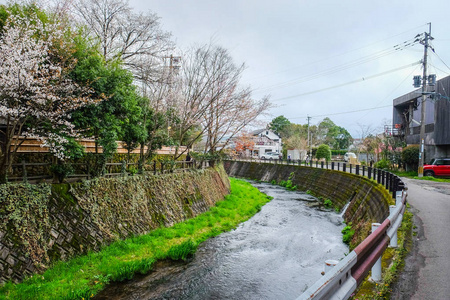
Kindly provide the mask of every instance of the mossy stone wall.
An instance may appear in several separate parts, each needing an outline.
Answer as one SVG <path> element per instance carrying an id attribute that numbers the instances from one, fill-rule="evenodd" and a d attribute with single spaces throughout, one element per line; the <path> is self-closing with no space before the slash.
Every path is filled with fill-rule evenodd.
<path id="1" fill-rule="evenodd" d="M 218 201 L 222 200 L 229 192 L 230 184 L 222 165 L 213 168 L 153 176 L 132 176 L 117 178 L 102 178 L 71 184 L 60 184 L 51 186 L 51 194 L 48 190 L 44 200 L 37 204 L 41 213 L 34 206 L 27 210 L 18 210 L 11 205 L 12 195 L 7 201 L 0 198 L 0 210 L 4 215 L 0 224 L 0 283 L 8 280 L 21 281 L 25 276 L 45 269 L 55 261 L 67 259 L 74 255 L 84 253 L 90 250 L 97 250 L 102 246 L 115 240 L 148 232 L 161 226 L 170 226 L 206 211 Z M 27 231 L 30 224 L 40 224 L 32 238 L 28 235 L 24 236 L 21 232 Z M 7 184 L 5 194 L 9 195 L 8 189 L 17 190 L 16 184 Z M 31 192 L 36 193 L 36 186 L 27 185 Z"/>
<path id="2" fill-rule="evenodd" d="M 298 189 L 305 192 L 309 190 L 314 196 L 326 198 L 330 199 L 337 208 L 341 209 L 348 203 L 350 203 L 343 217 L 347 223 L 351 223 L 356 232 L 351 244 L 356 245 L 366 237 L 370 232 L 371 228 L 370 224 L 376 222 L 382 222 L 389 214 L 389 205 L 394 204 L 390 194 L 385 188 L 374 181 L 367 178 L 339 171 L 316 168 L 278 164 L 234 161 L 225 161 L 224 166 L 229 176 L 247 178 L 269 182 L 274 180 L 278 183 L 282 180 L 288 180 L 290 176 L 293 185 L 297 185 Z"/>

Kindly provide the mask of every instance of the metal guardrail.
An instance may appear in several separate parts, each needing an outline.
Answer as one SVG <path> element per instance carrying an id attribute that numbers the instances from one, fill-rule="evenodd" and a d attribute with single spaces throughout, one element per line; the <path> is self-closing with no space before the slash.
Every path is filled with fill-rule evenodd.
<path id="1" fill-rule="evenodd" d="M 324 276 L 306 290 L 297 300 L 338 299 L 348 299 L 362 282 L 371 269 L 372 280 L 377 281 L 381 281 L 381 258 L 384 251 L 388 246 L 393 247 L 397 247 L 397 231 L 401 224 L 406 205 L 407 189 L 405 185 L 398 176 L 389 172 L 369 167 L 361 166 L 355 166 L 343 164 L 340 170 L 340 163 L 323 164 L 325 162 L 315 162 L 317 167 L 323 168 L 353 173 L 362 176 L 366 176 L 370 179 L 376 180 L 378 184 L 384 185 L 392 194 L 394 199 L 396 199 L 396 205 L 390 206 L 389 217 L 381 223 L 372 223 L 372 233 L 351 252 L 340 261 L 325 261 L 326 269 Z M 276 164 L 297 165 L 301 165 L 313 167 L 314 162 L 274 160 L 269 162 Z"/>
<path id="2" fill-rule="evenodd" d="M 384 251 L 388 246 L 397 247 L 397 231 L 401 223 L 403 214 L 406 206 L 406 191 L 398 192 L 396 205 L 390 207 L 390 215 L 382 224 L 376 223 L 372 224 L 372 233 L 346 257 L 340 261 L 319 280 L 305 291 L 297 300 L 322 299 L 348 299 L 366 277 L 370 270 L 372 270 L 372 280 L 376 281 L 381 281 L 381 257 Z"/>

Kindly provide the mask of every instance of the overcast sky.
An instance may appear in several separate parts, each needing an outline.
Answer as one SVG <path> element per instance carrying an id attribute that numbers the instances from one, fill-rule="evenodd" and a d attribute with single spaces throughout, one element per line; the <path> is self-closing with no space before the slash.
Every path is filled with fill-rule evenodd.
<path id="1" fill-rule="evenodd" d="M 427 23 L 432 22 L 433 47 L 445 64 L 434 54 L 430 54 L 430 71 L 442 78 L 450 74 L 450 43 L 450 0 L 418 1 L 413 0 L 403 1 L 390 0 L 366 1 L 308 1 L 280 0 L 276 1 L 254 0 L 186 0 L 182 1 L 160 0 L 130 0 L 130 5 L 137 10 L 150 10 L 160 15 L 162 27 L 171 32 L 179 48 L 185 49 L 194 44 L 206 44 L 211 40 L 229 50 L 236 63 L 245 63 L 247 67 L 241 82 L 252 87 L 255 99 L 269 93 L 276 107 L 270 110 L 270 116 L 264 119 L 268 122 L 278 115 L 284 115 L 293 123 L 306 124 L 308 115 L 312 117 L 311 124 L 318 124 L 326 115 L 337 124 L 345 128 L 356 138 L 361 135 L 361 127 L 369 126 L 378 132 L 382 131 L 382 125 L 392 120 L 392 100 L 412 90 L 412 75 L 422 75 L 421 65 L 410 66 L 423 58 L 423 46 L 419 44 L 402 50 L 395 50 L 394 46 L 413 39 L 418 33 L 429 32 Z"/>
<path id="2" fill-rule="evenodd" d="M 268 123 L 277 116 L 284 115 L 293 123 L 307 124 L 307 116 L 311 116 L 311 124 L 317 124 L 326 117 L 348 130 L 354 138 L 360 137 L 362 128 L 371 128 L 374 133 L 382 132 L 384 124 L 390 124 L 392 119 L 392 100 L 413 90 L 412 76 L 422 74 L 422 67 L 418 63 L 423 57 L 423 46 L 419 44 L 408 47 L 393 47 L 413 40 L 417 34 L 429 31 L 427 23 L 431 22 L 433 39 L 431 43 L 436 52 L 429 55 L 429 74 L 437 74 L 438 79 L 450 75 L 450 0 L 419 1 L 415 0 L 340 1 L 332 0 L 314 1 L 296 0 L 129 0 L 130 5 L 137 11 L 150 11 L 158 14 L 163 29 L 170 32 L 179 49 L 184 50 L 194 45 L 204 45 L 211 41 L 228 49 L 237 64 L 245 63 L 247 67 L 242 78 L 243 85 L 252 87 L 254 98 L 260 98 L 269 94 L 275 107 L 261 120 Z"/>

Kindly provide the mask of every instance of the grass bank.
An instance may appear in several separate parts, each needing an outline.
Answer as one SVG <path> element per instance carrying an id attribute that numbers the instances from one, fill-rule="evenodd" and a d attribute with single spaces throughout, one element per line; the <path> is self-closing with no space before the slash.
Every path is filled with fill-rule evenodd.
<path id="1" fill-rule="evenodd" d="M 231 193 L 207 212 L 196 217 L 168 228 L 160 228 L 145 235 L 139 236 L 116 242 L 97 252 L 78 257 L 66 262 L 58 262 L 44 273 L 27 278 L 21 284 L 6 283 L 0 290 L 0 299 L 87 299 L 91 298 L 109 283 L 115 281 L 121 281 L 132 278 L 134 274 L 139 273 L 144 274 L 150 271 L 157 260 L 165 259 L 184 260 L 193 255 L 200 243 L 221 233 L 232 229 L 258 212 L 270 199 L 248 183 L 241 180 L 230 178 L 231 184 Z"/>
<path id="2" fill-rule="evenodd" d="M 446 177 L 442 177 L 424 176 L 419 178 L 418 175 L 419 174 L 415 171 L 403 172 L 405 171 L 389 171 L 391 172 L 397 175 L 397 176 L 404 177 L 412 179 L 424 180 L 438 182 L 450 182 L 450 178 Z"/>

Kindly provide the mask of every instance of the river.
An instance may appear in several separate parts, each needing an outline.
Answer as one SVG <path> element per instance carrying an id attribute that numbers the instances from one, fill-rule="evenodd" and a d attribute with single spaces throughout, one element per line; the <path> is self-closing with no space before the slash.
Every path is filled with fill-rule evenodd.
<path id="1" fill-rule="evenodd" d="M 212 238 L 200 245 L 193 259 L 186 263 L 176 263 L 162 262 L 157 264 L 155 271 L 126 282 L 113 284 L 97 295 L 94 299 L 245 299 L 294 299 L 320 278 L 325 259 L 341 259 L 348 251 L 348 247 L 342 243 L 341 231 L 344 226 L 341 216 L 333 211 L 322 211 L 307 205 L 317 199 L 305 193 L 288 191 L 281 187 L 265 183 L 253 183 L 259 190 L 275 198 L 264 206 L 259 213 L 233 230 Z"/>

